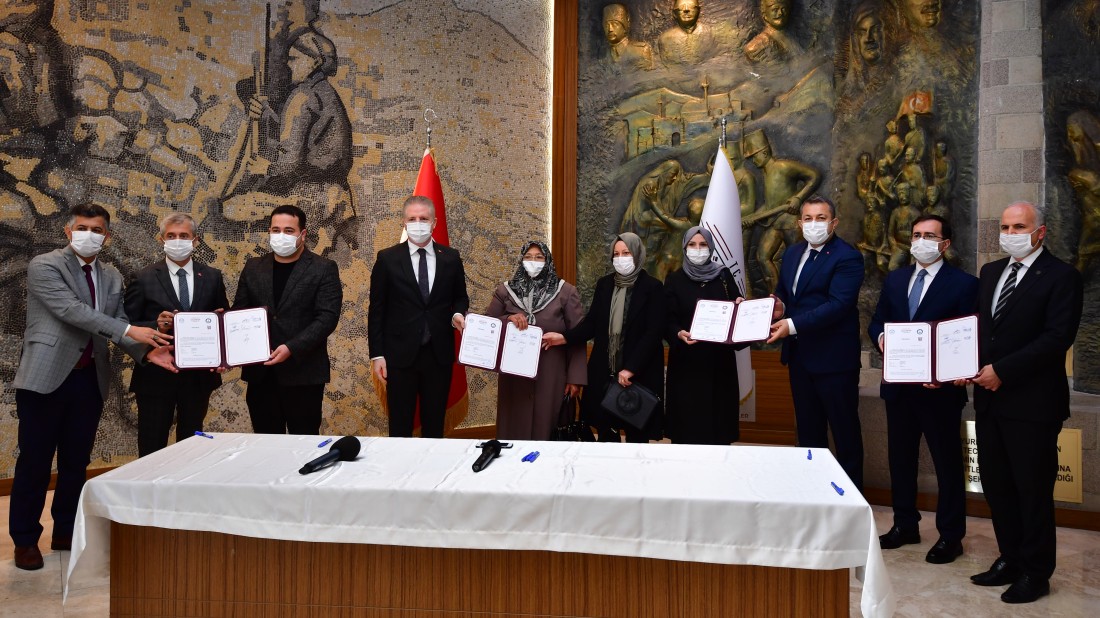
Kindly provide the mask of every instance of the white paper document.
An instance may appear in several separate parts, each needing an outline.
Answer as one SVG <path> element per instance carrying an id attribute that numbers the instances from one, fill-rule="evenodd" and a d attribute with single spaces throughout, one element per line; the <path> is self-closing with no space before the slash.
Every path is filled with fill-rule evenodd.
<path id="1" fill-rule="evenodd" d="M 708 341 L 722 343 L 728 342 L 731 323 L 736 305 L 731 301 L 698 300 L 689 333 L 692 339 L 700 341 Z"/>
<path id="2" fill-rule="evenodd" d="M 464 365 L 472 366 L 495 371 L 502 332 L 502 321 L 496 318 L 470 313 L 465 316 L 465 327 L 462 334 L 458 358 L 458 362 Z"/>
<path id="3" fill-rule="evenodd" d="M 227 312 L 222 315 L 225 349 L 225 357 L 226 365 L 231 366 L 245 365 L 267 361 L 271 355 L 267 315 L 267 310 L 262 307 Z"/>
<path id="4" fill-rule="evenodd" d="M 201 368 L 216 368 L 222 365 L 222 348 L 219 316 L 212 312 L 181 312 L 175 314 L 173 327 L 175 363 L 180 369 Z"/>
<path id="5" fill-rule="evenodd" d="M 888 323 L 884 325 L 883 360 L 883 381 L 890 383 L 933 383 L 932 364 L 932 348 L 933 336 L 931 323 Z"/>
<path id="6" fill-rule="evenodd" d="M 972 378 L 979 372 L 978 346 L 978 317 L 973 315 L 939 322 L 936 327 L 936 379 L 941 382 Z"/>
<path id="7" fill-rule="evenodd" d="M 770 334 L 770 327 L 772 323 L 772 316 L 775 306 L 775 298 L 768 297 L 751 300 L 744 300 L 737 306 L 731 339 L 733 343 L 746 343 L 766 340 Z"/>
<path id="8" fill-rule="evenodd" d="M 500 372 L 531 378 L 536 378 L 540 355 L 543 331 L 541 328 L 529 325 L 527 329 L 520 331 L 509 321 L 505 328 L 504 342 L 500 365 Z"/>

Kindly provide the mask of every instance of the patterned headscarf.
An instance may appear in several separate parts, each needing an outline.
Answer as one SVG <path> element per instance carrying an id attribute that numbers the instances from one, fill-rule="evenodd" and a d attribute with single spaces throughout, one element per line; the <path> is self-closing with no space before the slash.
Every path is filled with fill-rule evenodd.
<path id="1" fill-rule="evenodd" d="M 701 226 L 694 226 L 685 233 L 682 244 L 685 254 L 682 266 L 683 271 L 692 281 L 703 283 L 710 281 L 718 277 L 724 266 L 720 261 L 715 260 L 715 246 L 712 233 L 707 229 Z M 686 258 L 687 245 L 696 234 L 701 234 L 706 241 L 710 252 L 708 261 L 701 265 L 696 265 Z"/>
<path id="2" fill-rule="evenodd" d="M 534 314 L 546 307 L 558 294 L 564 283 L 557 274 L 551 252 L 544 242 L 531 240 L 525 243 L 520 251 L 520 261 L 512 278 L 508 281 L 506 286 L 511 297 L 516 304 L 524 310 L 529 324 L 536 325 L 536 319 Z M 535 277 L 529 276 L 523 266 L 523 257 L 532 246 L 537 246 L 542 252 L 545 257 L 545 265 L 541 272 Z"/>

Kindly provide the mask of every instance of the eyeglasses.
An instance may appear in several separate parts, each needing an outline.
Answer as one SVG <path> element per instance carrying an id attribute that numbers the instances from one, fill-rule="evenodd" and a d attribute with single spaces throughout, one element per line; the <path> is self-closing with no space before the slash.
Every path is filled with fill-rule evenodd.
<path id="1" fill-rule="evenodd" d="M 930 240 L 938 242 L 944 240 L 942 237 L 937 235 L 933 233 L 923 233 L 914 232 L 912 235 L 912 240 L 917 240 L 922 239 Z"/>

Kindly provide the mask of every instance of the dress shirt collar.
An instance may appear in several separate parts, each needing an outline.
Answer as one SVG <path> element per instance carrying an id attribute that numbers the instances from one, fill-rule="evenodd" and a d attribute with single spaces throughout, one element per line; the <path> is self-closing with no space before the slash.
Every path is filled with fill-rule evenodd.
<path id="1" fill-rule="evenodd" d="M 914 276 L 916 276 L 922 269 L 927 271 L 926 280 L 929 280 L 935 277 L 943 266 L 945 260 L 942 256 L 935 262 L 927 266 L 922 266 L 918 263 L 914 261 Z"/>
<path id="2" fill-rule="evenodd" d="M 178 277 L 177 272 L 182 268 L 187 273 L 189 280 L 193 280 L 194 270 L 193 263 L 194 265 L 193 259 L 189 259 L 185 265 L 181 267 L 173 261 L 167 258 L 165 258 L 166 263 L 171 276 L 174 277 Z"/>
<path id="3" fill-rule="evenodd" d="M 1021 260 L 1017 260 L 1010 258 L 1006 268 L 1011 267 L 1011 264 L 1018 262 L 1022 264 L 1025 270 L 1029 270 L 1038 257 L 1044 250 L 1044 246 L 1040 244 L 1039 248 Z"/>
<path id="4" fill-rule="evenodd" d="M 416 256 L 418 250 L 422 247 L 419 247 L 413 243 L 411 241 L 407 241 L 410 256 Z M 429 241 L 429 243 L 423 247 L 426 251 L 428 255 L 434 255 L 434 239 Z"/>

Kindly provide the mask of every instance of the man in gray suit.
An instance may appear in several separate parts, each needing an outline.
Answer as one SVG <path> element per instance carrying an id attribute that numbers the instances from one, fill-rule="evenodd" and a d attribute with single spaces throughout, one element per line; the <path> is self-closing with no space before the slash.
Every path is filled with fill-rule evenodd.
<path id="1" fill-rule="evenodd" d="M 33 258 L 28 266 L 26 327 L 20 361 L 15 378 L 19 451 L 12 484 L 9 514 L 9 533 L 14 542 L 16 567 L 28 570 L 43 568 L 43 559 L 37 544 L 43 530 L 40 520 L 49 484 L 53 458 L 57 454 L 57 480 L 51 512 L 54 524 L 51 549 L 69 550 L 76 510 L 105 398 L 108 394 L 111 367 L 108 339 L 142 364 L 147 360 L 174 372 L 169 337 L 150 328 L 129 325 L 123 309 L 121 273 L 96 259 L 109 233 L 109 212 L 97 205 L 76 205 L 70 210 L 70 222 L 64 229 L 70 245 Z"/>
<path id="2" fill-rule="evenodd" d="M 311 252 L 306 246 L 306 215 L 299 207 L 284 204 L 273 209 L 269 222 L 271 253 L 249 259 L 242 270 L 232 309 L 263 307 L 267 308 L 270 343 L 273 349 L 268 362 L 242 367 L 242 379 L 247 382 L 246 401 L 255 433 L 285 434 L 318 434 L 320 430 L 324 389 L 330 378 L 330 363 L 326 340 L 336 329 L 342 305 L 342 288 L 337 263 Z"/>

